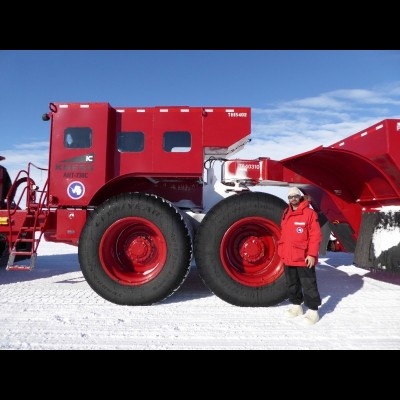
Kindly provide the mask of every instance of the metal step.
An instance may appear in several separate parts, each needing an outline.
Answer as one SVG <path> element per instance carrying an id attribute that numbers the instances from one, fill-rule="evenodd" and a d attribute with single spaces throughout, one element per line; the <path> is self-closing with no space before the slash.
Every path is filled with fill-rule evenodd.
<path id="1" fill-rule="evenodd" d="M 32 253 L 28 252 L 18 252 L 14 251 L 10 254 L 6 269 L 8 271 L 14 271 L 18 270 L 23 271 L 29 271 L 33 270 L 36 264 L 37 254 L 36 252 Z M 15 258 L 18 255 L 31 255 L 30 260 L 30 264 L 28 265 L 20 265 L 14 264 Z"/>
<path id="2" fill-rule="evenodd" d="M 27 256 L 31 256 L 32 254 L 32 252 L 30 251 L 15 251 L 14 254 L 16 255 Z"/>
<path id="3" fill-rule="evenodd" d="M 35 244 L 38 243 L 38 240 L 36 239 L 16 239 L 15 242 L 15 244 L 20 243 L 32 243 L 33 246 Z"/>

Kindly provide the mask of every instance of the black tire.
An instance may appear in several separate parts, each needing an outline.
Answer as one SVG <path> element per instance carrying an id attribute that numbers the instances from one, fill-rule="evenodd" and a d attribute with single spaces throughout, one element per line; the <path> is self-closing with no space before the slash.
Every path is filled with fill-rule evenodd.
<path id="1" fill-rule="evenodd" d="M 177 209 L 169 202 L 156 196 L 139 193 L 127 193 L 109 199 L 92 212 L 83 228 L 79 242 L 78 255 L 82 272 L 88 283 L 97 294 L 113 303 L 123 305 L 150 305 L 164 300 L 176 291 L 184 281 L 189 272 L 192 256 L 192 243 L 188 229 Z"/>
<path id="2" fill-rule="evenodd" d="M 6 236 L 2 234 L 0 234 L 0 268 L 5 267 L 7 264 L 9 256 L 8 243 Z"/>
<path id="3" fill-rule="evenodd" d="M 246 307 L 270 306 L 275 305 L 287 298 L 283 264 L 277 253 L 277 243 L 280 237 L 280 222 L 283 211 L 288 205 L 281 199 L 269 194 L 258 192 L 244 192 L 225 199 L 216 204 L 205 216 L 196 234 L 194 245 L 194 254 L 199 274 L 205 284 L 214 294 L 230 304 Z"/>
<path id="4" fill-rule="evenodd" d="M 11 187 L 12 183 L 10 177 L 6 168 L 0 165 L 0 169 L 3 173 L 1 174 L 3 175 L 2 184 L 0 187 L 2 189 L 0 192 L 0 209 L 6 209 L 6 204 L 5 200 L 7 196 L 8 192 Z M 1 252 L 0 255 L 1 257 Z"/>

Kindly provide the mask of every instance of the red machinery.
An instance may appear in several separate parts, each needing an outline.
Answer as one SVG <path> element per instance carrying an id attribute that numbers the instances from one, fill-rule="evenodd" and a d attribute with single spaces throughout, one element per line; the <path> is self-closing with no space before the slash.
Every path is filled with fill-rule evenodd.
<path id="1" fill-rule="evenodd" d="M 371 246 L 374 224 L 382 206 L 400 205 L 400 153 L 395 151 L 400 146 L 400 120 L 386 120 L 328 147 L 319 147 L 311 151 L 278 161 L 262 157 L 255 160 L 228 159 L 249 141 L 251 129 L 251 109 L 246 107 L 112 107 L 107 103 L 50 103 L 50 111 L 42 119 L 51 121 L 50 148 L 47 183 L 39 189 L 32 178 L 32 164 L 28 164 L 28 169 L 20 172 L 12 184 L 5 168 L 0 167 L 0 260 L 9 270 L 34 268 L 39 243 L 42 235 L 46 241 L 61 242 L 77 246 L 81 269 L 90 286 L 102 297 L 117 304 L 138 305 L 152 304 L 163 300 L 179 288 L 189 272 L 193 254 L 201 277 L 208 288 L 223 300 L 239 306 L 267 306 L 276 304 L 286 297 L 282 264 L 276 252 L 276 244 L 280 236 L 279 222 L 286 202 L 276 196 L 256 191 L 256 186 L 298 186 L 307 195 L 318 213 L 326 241 L 321 244 L 321 255 L 325 253 L 331 230 L 347 252 L 355 252 L 355 264 L 369 269 L 383 262 L 365 254 L 365 246 Z M 216 204 L 207 212 L 203 209 L 203 193 L 207 183 L 203 181 L 205 167 L 215 160 L 222 161 L 221 181 L 232 194 Z M 387 270 L 400 270 L 398 251 L 395 247 L 385 259 Z M 31 260 L 29 265 L 21 265 L 16 262 L 27 257 Z"/>

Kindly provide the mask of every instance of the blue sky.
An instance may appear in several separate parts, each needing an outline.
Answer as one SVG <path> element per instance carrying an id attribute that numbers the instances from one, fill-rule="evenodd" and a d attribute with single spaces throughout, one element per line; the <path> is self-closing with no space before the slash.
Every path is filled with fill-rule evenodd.
<path id="1" fill-rule="evenodd" d="M 108 102 L 113 106 L 152 106 L 175 105 L 200 106 L 244 106 L 252 108 L 252 142 L 234 157 L 245 158 L 269 157 L 277 160 L 312 149 L 320 145 L 330 145 L 385 118 L 400 118 L 400 51 L 395 50 L 137 50 L 1 50 L 0 55 L 0 84 L 1 100 L 0 115 L 1 155 L 7 158 L 2 162 L 14 180 L 17 170 L 26 168 L 28 160 L 47 168 L 50 124 L 41 120 L 42 114 L 48 111 L 48 102 Z"/>

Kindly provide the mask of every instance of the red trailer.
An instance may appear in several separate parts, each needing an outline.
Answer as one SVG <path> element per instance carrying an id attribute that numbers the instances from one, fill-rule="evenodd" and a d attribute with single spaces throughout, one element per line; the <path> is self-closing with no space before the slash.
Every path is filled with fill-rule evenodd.
<path id="1" fill-rule="evenodd" d="M 189 272 L 193 257 L 200 276 L 209 289 L 223 300 L 239 306 L 271 306 L 286 298 L 282 263 L 275 250 L 280 236 L 280 217 L 287 204 L 280 197 L 257 191 L 258 186 L 298 186 L 311 200 L 312 206 L 318 213 L 325 240 L 321 245 L 320 253 L 324 255 L 332 231 L 346 251 L 354 253 L 354 263 L 360 267 L 400 271 L 399 244 L 378 257 L 372 252 L 374 230 L 378 222 L 388 219 L 381 207 L 400 205 L 400 152 L 400 120 L 387 119 L 328 147 L 322 147 L 279 161 L 264 157 L 253 160 L 231 159 L 249 141 L 251 130 L 251 109 L 247 107 L 200 107 L 178 106 L 154 107 L 113 107 L 107 103 L 50 103 L 50 111 L 42 117 L 51 122 L 49 163 L 47 167 L 48 179 L 41 189 L 33 180 L 35 166 L 30 163 L 12 182 L 4 166 L 0 168 L 0 262 L 9 270 L 30 270 L 34 268 L 40 239 L 77 246 L 81 270 L 88 283 L 99 295 L 116 304 L 141 305 L 157 303 L 172 295 L 181 285 Z M 230 195 L 217 203 L 207 212 L 204 207 L 204 189 L 211 185 L 212 168 L 216 159 L 221 162 L 221 181 Z M 388 224 L 400 226 L 399 213 L 393 213 Z M 28 265 L 20 264 L 22 259 L 30 259 Z"/>

